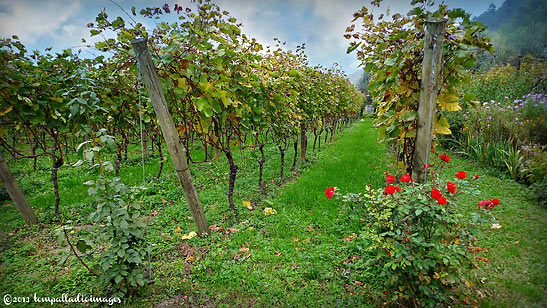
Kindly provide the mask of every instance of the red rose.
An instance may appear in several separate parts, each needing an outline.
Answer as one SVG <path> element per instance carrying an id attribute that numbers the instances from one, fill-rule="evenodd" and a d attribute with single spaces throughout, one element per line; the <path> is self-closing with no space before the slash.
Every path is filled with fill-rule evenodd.
<path id="1" fill-rule="evenodd" d="M 463 179 L 467 177 L 466 172 L 464 171 L 459 171 L 456 175 L 457 178 L 459 179 Z"/>
<path id="2" fill-rule="evenodd" d="M 400 179 L 401 182 L 410 182 L 412 180 L 409 174 L 407 173 L 408 174 L 404 174 Z"/>
<path id="3" fill-rule="evenodd" d="M 389 175 L 386 175 L 385 179 L 388 184 L 391 184 L 396 180 L 394 176 L 387 174 Z"/>
<path id="4" fill-rule="evenodd" d="M 479 178 L 479 175 L 477 173 L 474 178 L 477 179 Z"/>
<path id="5" fill-rule="evenodd" d="M 438 200 L 441 196 L 442 198 L 442 193 L 438 190 L 434 188 L 432 188 L 431 191 L 431 196 L 434 200 Z"/>
<path id="6" fill-rule="evenodd" d="M 401 188 L 397 186 L 395 186 L 395 190 L 398 192 L 401 191 Z"/>
<path id="7" fill-rule="evenodd" d="M 451 182 L 447 182 L 447 189 L 450 193 L 454 194 L 456 192 L 457 184 Z"/>
<path id="8" fill-rule="evenodd" d="M 442 196 L 437 199 L 437 200 L 440 205 L 448 204 L 447 203 L 447 199 L 446 201 L 445 197 L 442 197 Z"/>
<path id="9" fill-rule="evenodd" d="M 439 156 L 439 158 L 447 163 L 449 163 L 450 159 L 448 155 L 445 152 L 444 154 Z"/>
<path id="10" fill-rule="evenodd" d="M 430 164 L 425 164 L 424 167 L 425 168 L 427 169 L 430 168 Z"/>
<path id="11" fill-rule="evenodd" d="M 499 205 L 500 203 L 500 201 L 496 198 L 492 200 L 492 203 L 495 205 Z"/>
<path id="12" fill-rule="evenodd" d="M 483 261 L 488 263 L 490 261 L 486 258 L 484 258 Z"/>
<path id="13" fill-rule="evenodd" d="M 397 189 L 396 190 L 395 186 L 391 185 L 389 185 L 385 188 L 385 192 L 388 194 L 393 194 Z"/>
<path id="14" fill-rule="evenodd" d="M 480 209 L 484 206 L 486 210 L 490 209 L 491 207 L 494 208 L 496 207 L 495 201 L 493 200 L 482 200 L 484 201 L 479 201 L 479 209 Z M 497 202 L 498 202 L 499 205 L 499 199 Z M 498 199 L 494 199 L 496 200 Z"/>
<path id="15" fill-rule="evenodd" d="M 334 187 L 329 187 L 325 189 L 325 195 L 326 195 L 328 199 L 332 199 L 334 191 Z"/>

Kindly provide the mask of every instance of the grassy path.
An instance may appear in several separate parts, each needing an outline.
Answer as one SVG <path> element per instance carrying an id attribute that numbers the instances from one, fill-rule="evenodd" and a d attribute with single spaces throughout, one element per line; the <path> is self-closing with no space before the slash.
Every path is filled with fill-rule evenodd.
<path id="1" fill-rule="evenodd" d="M 374 279 L 375 272 L 364 268 L 363 263 L 355 262 L 355 268 L 360 267 L 359 271 L 351 272 L 343 265 L 350 256 L 360 254 L 359 248 L 348 245 L 342 238 L 360 231 L 358 226 L 352 226 L 345 223 L 345 214 L 340 212 L 339 205 L 325 197 L 325 188 L 335 186 L 344 191 L 359 191 L 369 183 L 380 186 L 385 169 L 384 146 L 376 144 L 376 133 L 372 126 L 368 120 L 356 124 L 344 132 L 318 156 L 314 165 L 303 171 L 297 179 L 285 185 L 272 201 L 265 200 L 261 206 L 252 211 L 242 210 L 243 223 L 235 226 L 241 231 L 231 234 L 230 238 L 216 234 L 201 243 L 208 246 L 209 251 L 198 265 L 193 267 L 189 275 L 182 274 L 193 282 L 185 286 L 180 284 L 180 277 L 173 277 L 173 273 L 186 266 L 181 257 L 173 263 L 160 265 L 160 275 L 156 280 L 176 282 L 153 287 L 152 293 L 172 294 L 163 302 L 167 305 L 177 293 L 202 294 L 196 300 L 203 304 L 214 301 L 216 305 L 223 304 L 230 306 L 272 306 L 279 305 L 283 307 L 300 306 L 312 307 L 342 305 L 354 305 L 356 299 L 347 297 L 344 285 L 353 283 L 358 277 Z M 277 213 L 266 217 L 262 211 L 266 207 L 272 207 Z"/>

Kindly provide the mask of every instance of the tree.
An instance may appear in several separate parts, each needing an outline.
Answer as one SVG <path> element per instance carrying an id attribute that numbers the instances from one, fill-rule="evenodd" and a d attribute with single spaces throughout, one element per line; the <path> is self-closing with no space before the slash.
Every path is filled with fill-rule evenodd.
<path id="1" fill-rule="evenodd" d="M 465 97 L 459 93 L 458 86 L 469 78 L 465 69 L 475 66 L 476 55 L 479 50 L 493 51 L 488 39 L 480 35 L 486 29 L 481 23 L 470 21 L 470 15 L 459 9 L 448 9 L 446 5 L 441 5 L 437 11 L 431 13 L 427 9 L 428 1 L 413 1 L 416 5 L 406 17 L 396 13 L 386 20 L 381 15 L 376 21 L 366 7 L 355 13 L 353 21 L 361 21 L 361 27 L 357 32 L 354 24 L 347 28 L 346 38 L 351 40 L 348 52 L 357 51 L 357 56 L 366 70 L 372 73 L 369 88 L 372 98 L 378 105 L 378 119 L 374 122 L 378 128 L 379 140 L 397 144 L 398 151 L 397 160 L 400 168 L 411 174 L 417 123 L 417 113 L 420 90 L 423 55 L 424 22 L 428 17 L 447 18 L 447 25 L 444 34 L 442 77 L 436 108 L 433 134 L 450 134 L 449 124 L 443 113 L 462 109 L 458 103 L 474 99 L 470 96 Z"/>

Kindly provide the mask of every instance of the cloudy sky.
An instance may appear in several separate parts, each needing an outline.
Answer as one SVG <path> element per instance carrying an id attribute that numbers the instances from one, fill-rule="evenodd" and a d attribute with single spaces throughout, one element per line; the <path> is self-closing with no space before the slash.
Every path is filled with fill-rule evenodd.
<path id="1" fill-rule="evenodd" d="M 370 6 L 370 0 L 216 0 L 221 8 L 227 10 L 244 25 L 244 32 L 255 38 L 264 45 L 272 45 L 274 36 L 285 42 L 288 49 L 305 42 L 308 56 L 312 65 L 319 64 L 328 67 L 337 62 L 349 75 L 359 70 L 355 54 L 346 55 L 348 41 L 342 37 L 346 27 L 350 25 L 352 14 L 364 5 Z M 0 0 L 0 37 L 9 37 L 16 33 L 29 50 L 43 50 L 47 47 L 52 47 L 54 52 L 69 48 L 79 49 L 82 45 L 81 39 L 90 37 L 86 24 L 93 21 L 101 9 L 105 8 L 109 17 L 126 16 L 118 6 L 109 0 Z M 475 16 L 480 14 L 487 9 L 490 3 L 494 3 L 498 8 L 504 0 L 444 0 L 449 7 L 461 7 Z M 142 8 L 160 6 L 167 2 L 172 8 L 175 3 L 187 7 L 190 0 L 162 0 L 139 0 L 135 1 L 115 0 L 115 2 L 128 11 L 135 5 L 137 12 Z M 382 8 L 373 8 L 377 14 L 389 7 L 391 12 L 408 13 L 410 0 L 384 0 Z M 154 26 L 150 20 L 141 19 L 144 24 Z M 81 56 L 92 56 L 84 49 Z M 170 20 L 175 21 L 174 13 Z"/>

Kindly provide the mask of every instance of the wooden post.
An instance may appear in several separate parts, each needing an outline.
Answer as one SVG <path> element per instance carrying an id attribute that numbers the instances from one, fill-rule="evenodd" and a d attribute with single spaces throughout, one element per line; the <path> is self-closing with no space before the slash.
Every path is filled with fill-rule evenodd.
<path id="1" fill-rule="evenodd" d="M 173 120 L 170 114 L 166 100 L 149 50 L 147 44 L 147 40 L 145 38 L 132 41 L 132 45 L 136 55 L 139 66 L 139 72 L 148 90 L 151 101 L 156 114 L 173 163 L 180 182 L 192 216 L 200 236 L 209 234 L 208 224 L 203 209 L 193 182 L 189 168 L 186 159 L 186 154 L 180 142 L 178 134 Z"/>
<path id="2" fill-rule="evenodd" d="M 433 18 L 426 21 L 425 26 L 424 51 L 424 57 L 422 65 L 422 79 L 420 89 L 420 97 L 417 120 L 417 128 L 412 171 L 412 177 L 415 182 L 422 183 L 426 181 L 426 174 L 424 166 L 428 163 L 431 146 L 434 123 L 435 108 L 437 99 L 437 94 L 441 79 L 439 76 L 441 71 L 442 59 L 443 37 L 446 20 L 439 18 Z"/>
<path id="3" fill-rule="evenodd" d="M 0 154 L 0 178 L 9 194 L 26 223 L 31 224 L 37 224 L 37 218 L 24 195 L 15 179 L 9 169 L 7 163 L 4 158 Z"/>

